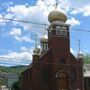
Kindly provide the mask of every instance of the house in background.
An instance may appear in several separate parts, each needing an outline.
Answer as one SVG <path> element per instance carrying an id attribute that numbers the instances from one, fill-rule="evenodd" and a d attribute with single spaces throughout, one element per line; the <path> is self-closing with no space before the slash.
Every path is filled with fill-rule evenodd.
<path id="1" fill-rule="evenodd" d="M 48 19 L 50 23 L 49 27 L 47 28 L 48 32 L 48 38 L 47 38 L 45 33 L 42 38 L 40 40 L 41 45 L 41 49 L 40 50 L 36 44 L 34 51 L 33 49 L 33 58 L 32 62 L 27 69 L 23 72 L 22 71 L 21 78 L 21 90 L 84 90 L 84 86 L 83 69 L 83 56 L 79 51 L 77 57 L 77 59 L 70 51 L 70 40 L 69 25 L 65 23 L 67 20 L 67 16 L 63 13 L 59 11 L 55 10 L 49 13 Z"/>
<path id="2" fill-rule="evenodd" d="M 10 90 L 9 87 L 8 89 L 6 85 L 2 85 L 1 87 L 0 85 L 0 90 Z"/>
<path id="3" fill-rule="evenodd" d="M 8 73 L 7 78 L 7 86 L 9 89 L 10 90 L 11 90 L 12 86 L 13 83 L 19 80 L 19 76 L 17 74 L 13 73 Z"/>
<path id="4" fill-rule="evenodd" d="M 90 90 L 90 64 L 85 64 L 84 67 L 84 84 L 85 90 Z"/>

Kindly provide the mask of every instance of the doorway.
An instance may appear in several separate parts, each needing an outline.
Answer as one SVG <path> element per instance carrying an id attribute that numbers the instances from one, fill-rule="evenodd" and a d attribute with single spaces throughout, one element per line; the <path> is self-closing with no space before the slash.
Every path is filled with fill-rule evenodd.
<path id="1" fill-rule="evenodd" d="M 59 74 L 58 72 L 57 79 L 57 86 L 58 90 L 69 90 L 69 82 L 68 75 L 66 73 L 62 72 L 60 72 Z"/>

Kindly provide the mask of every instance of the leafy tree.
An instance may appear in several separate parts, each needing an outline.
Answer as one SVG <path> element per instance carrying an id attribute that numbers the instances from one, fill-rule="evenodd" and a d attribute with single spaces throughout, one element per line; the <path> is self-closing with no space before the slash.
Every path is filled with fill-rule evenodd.
<path id="1" fill-rule="evenodd" d="M 86 64 L 90 64 L 90 54 L 85 54 L 84 57 L 84 63 Z"/>
<path id="2" fill-rule="evenodd" d="M 20 81 L 19 80 L 15 82 L 12 84 L 12 89 L 10 90 L 20 90 Z"/>

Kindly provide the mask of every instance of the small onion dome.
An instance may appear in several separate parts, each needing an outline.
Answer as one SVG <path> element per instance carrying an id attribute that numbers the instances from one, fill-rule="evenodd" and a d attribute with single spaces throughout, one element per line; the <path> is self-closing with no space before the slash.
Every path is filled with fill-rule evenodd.
<path id="1" fill-rule="evenodd" d="M 43 35 L 45 36 L 41 37 L 40 42 L 43 43 L 45 42 L 46 44 L 48 41 L 48 36 L 47 35 Z"/>
<path id="2" fill-rule="evenodd" d="M 40 49 L 39 48 L 35 48 L 33 51 L 34 54 L 37 55 L 40 53 Z"/>
<path id="3" fill-rule="evenodd" d="M 48 19 L 50 23 L 54 21 L 61 21 L 66 22 L 67 20 L 67 16 L 62 12 L 55 10 L 49 13 L 51 14 L 48 15 Z"/>
<path id="4" fill-rule="evenodd" d="M 80 52 L 78 52 L 77 56 L 78 60 L 79 58 L 83 58 L 83 54 L 80 50 Z"/>

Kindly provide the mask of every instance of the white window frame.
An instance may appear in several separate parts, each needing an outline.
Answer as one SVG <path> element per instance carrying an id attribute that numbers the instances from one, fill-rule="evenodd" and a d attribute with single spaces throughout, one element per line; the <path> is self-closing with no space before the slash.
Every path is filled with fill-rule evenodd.
<path id="1" fill-rule="evenodd" d="M 64 27 L 58 26 L 56 28 L 56 35 L 67 36 L 67 32 L 66 27 L 62 28 Z"/>
<path id="2" fill-rule="evenodd" d="M 56 35 L 62 35 L 62 33 L 61 26 L 57 26 L 56 29 Z"/>

